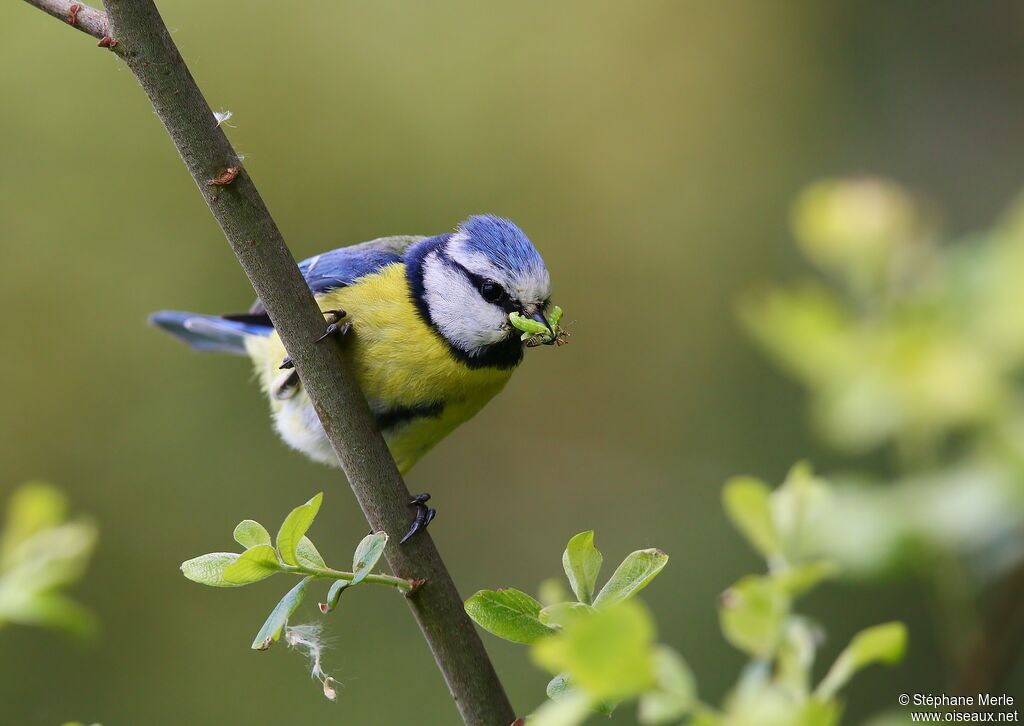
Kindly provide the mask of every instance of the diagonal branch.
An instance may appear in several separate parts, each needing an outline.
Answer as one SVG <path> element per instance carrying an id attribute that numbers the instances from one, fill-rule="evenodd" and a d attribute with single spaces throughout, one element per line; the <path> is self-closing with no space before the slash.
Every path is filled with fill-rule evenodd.
<path id="1" fill-rule="evenodd" d="M 265 307 L 311 399 L 364 514 L 374 530 L 385 530 L 396 543 L 410 522 L 409 493 L 336 343 L 315 344 L 325 327 L 323 317 L 278 228 L 186 66 L 152 0 L 107 0 L 109 33 L 102 13 L 82 5 L 77 12 L 77 28 L 97 37 L 123 59 L 142 86 Z M 479 637 L 463 609 L 462 600 L 430 536 L 423 532 L 404 546 L 389 545 L 384 556 L 395 575 L 407 580 L 426 579 L 426 583 L 407 598 L 465 723 L 481 726 L 501 726 L 513 722 L 514 713 Z M 32 4 L 67 22 L 73 4 L 53 0 L 27 0 Z"/>

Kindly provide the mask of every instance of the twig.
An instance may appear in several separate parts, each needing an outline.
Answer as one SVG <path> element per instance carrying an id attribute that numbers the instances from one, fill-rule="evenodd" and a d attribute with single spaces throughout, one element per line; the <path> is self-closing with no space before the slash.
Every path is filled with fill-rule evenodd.
<path id="1" fill-rule="evenodd" d="M 310 576 L 320 579 L 326 579 L 350 581 L 354 580 L 356 576 L 354 572 L 341 571 L 326 567 L 322 568 L 299 565 L 285 565 L 278 565 L 282 571 L 294 574 Z M 422 583 L 387 575 L 371 573 L 363 576 L 363 582 L 392 587 L 407 595 L 416 590 Z"/>
<path id="2" fill-rule="evenodd" d="M 107 33 L 107 18 L 105 13 L 82 3 L 63 0 L 25 0 L 30 4 L 52 16 L 98 39 L 104 38 Z"/>
<path id="3" fill-rule="evenodd" d="M 78 28 L 95 36 L 116 41 L 116 51 L 140 82 L 267 311 L 310 398 L 366 518 L 375 530 L 385 530 L 396 543 L 407 527 L 413 511 L 408 507 L 409 493 L 378 430 L 363 395 L 348 370 L 338 344 L 314 344 L 324 329 L 324 319 L 280 232 L 243 165 L 224 134 L 175 45 L 152 0 L 106 0 L 110 28 L 96 27 L 95 11 L 78 10 Z M 480 639 L 463 608 L 461 598 L 429 535 L 422 533 L 401 548 L 389 543 L 384 555 L 394 575 L 406 580 L 427 580 L 407 598 L 465 723 L 481 726 L 504 726 L 516 718 Z M 32 4 L 65 21 L 70 4 L 48 0 L 29 0 Z M 230 185 L 209 187 L 206 183 L 234 166 L 241 169 Z"/>

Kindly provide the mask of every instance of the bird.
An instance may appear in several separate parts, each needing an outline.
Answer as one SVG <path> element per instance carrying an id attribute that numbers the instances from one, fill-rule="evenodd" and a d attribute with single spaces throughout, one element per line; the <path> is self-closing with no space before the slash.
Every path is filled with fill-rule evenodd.
<path id="1" fill-rule="evenodd" d="M 523 231 L 510 220 L 489 214 L 470 216 L 451 232 L 432 236 L 390 236 L 336 249 L 303 260 L 298 266 L 325 317 L 326 335 L 339 334 L 356 379 L 401 474 L 407 473 L 420 458 L 499 393 L 524 358 L 525 338 L 509 319 L 515 313 L 551 329 L 551 280 L 543 258 Z M 153 313 L 149 322 L 198 350 L 248 356 L 269 403 L 275 430 L 285 443 L 316 461 L 334 466 L 340 465 L 313 407 L 260 300 L 244 314 L 212 315 L 166 310 Z M 409 503 L 416 507 L 416 520 L 403 542 L 428 524 L 437 512 L 425 506 L 430 494 L 420 494 Z"/>

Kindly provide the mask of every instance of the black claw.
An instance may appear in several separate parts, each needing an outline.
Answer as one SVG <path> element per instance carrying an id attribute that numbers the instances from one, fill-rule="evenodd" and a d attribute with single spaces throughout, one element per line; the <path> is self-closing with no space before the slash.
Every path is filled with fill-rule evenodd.
<path id="1" fill-rule="evenodd" d="M 290 357 L 286 356 L 283 361 L 279 368 L 281 370 L 285 370 L 294 368 L 294 364 Z"/>
<path id="2" fill-rule="evenodd" d="M 332 323 L 327 326 L 326 332 L 315 341 L 315 343 L 319 343 L 326 339 L 337 331 L 337 325 L 334 323 Z"/>
<path id="3" fill-rule="evenodd" d="M 332 322 L 327 327 L 326 332 L 314 342 L 319 343 L 334 334 L 336 334 L 340 337 L 345 335 L 350 331 L 352 326 L 350 322 L 346 322 L 339 325 L 337 322 Z"/>
<path id="4" fill-rule="evenodd" d="M 425 502 L 430 499 L 430 494 L 425 493 L 414 496 L 409 503 L 416 508 L 416 512 L 415 517 L 410 529 L 399 543 L 403 544 L 420 531 L 425 530 L 436 515 L 436 510 L 426 506 Z"/>

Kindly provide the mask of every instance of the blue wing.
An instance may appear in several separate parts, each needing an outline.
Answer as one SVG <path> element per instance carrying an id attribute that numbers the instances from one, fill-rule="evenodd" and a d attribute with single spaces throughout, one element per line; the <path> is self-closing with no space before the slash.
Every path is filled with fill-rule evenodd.
<path id="1" fill-rule="evenodd" d="M 317 294 L 350 285 L 360 278 L 374 273 L 385 266 L 401 260 L 400 256 L 392 252 L 383 250 L 363 250 L 353 247 L 338 249 L 315 256 L 300 263 L 299 268 L 312 291 Z"/>
<path id="2" fill-rule="evenodd" d="M 150 317 L 151 323 L 179 338 L 198 350 L 245 354 L 247 337 L 269 335 L 274 327 L 261 302 L 257 300 L 248 313 L 232 315 L 216 316 L 174 311 L 159 311 Z M 352 284 L 360 278 L 374 273 L 387 265 L 401 261 L 407 248 L 425 237 L 395 236 L 377 239 L 324 253 L 303 261 L 299 267 L 311 290 L 318 294 Z"/>
<path id="3" fill-rule="evenodd" d="M 299 262 L 299 268 L 314 294 L 319 294 L 352 284 L 362 277 L 375 273 L 387 265 L 401 261 L 405 250 L 411 245 L 425 237 L 407 236 L 392 236 L 373 240 L 323 253 Z M 254 323 L 252 316 L 265 317 L 265 309 L 258 299 L 246 316 L 225 316 L 231 319 L 245 320 Z"/>

